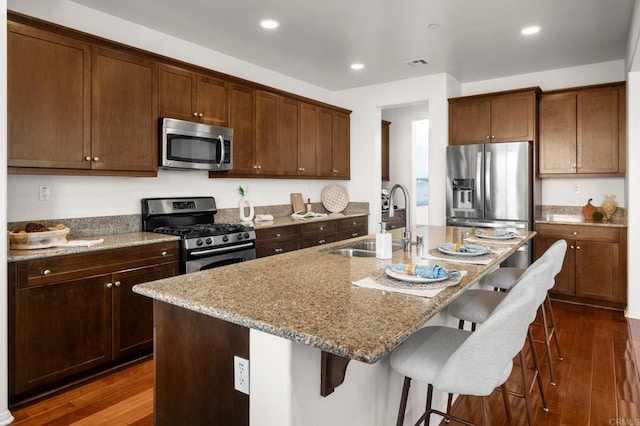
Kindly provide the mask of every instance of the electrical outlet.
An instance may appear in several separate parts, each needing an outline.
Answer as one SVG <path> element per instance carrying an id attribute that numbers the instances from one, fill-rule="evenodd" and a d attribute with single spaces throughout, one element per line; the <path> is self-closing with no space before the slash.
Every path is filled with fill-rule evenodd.
<path id="1" fill-rule="evenodd" d="M 46 185 L 40 185 L 39 188 L 39 200 L 42 201 L 50 201 L 51 197 L 51 195 L 50 188 Z"/>
<path id="2" fill-rule="evenodd" d="M 577 194 L 580 193 L 580 184 L 573 184 L 573 192 Z"/>
<path id="3" fill-rule="evenodd" d="M 249 395 L 249 360 L 236 356 L 234 356 L 234 388 L 239 391 L 248 395 Z"/>

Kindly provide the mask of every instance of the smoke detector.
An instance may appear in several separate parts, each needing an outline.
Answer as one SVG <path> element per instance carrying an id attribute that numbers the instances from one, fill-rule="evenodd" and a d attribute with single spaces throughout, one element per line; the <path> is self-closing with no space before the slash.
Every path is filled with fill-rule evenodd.
<path id="1" fill-rule="evenodd" d="M 427 65 L 428 63 L 425 59 L 421 58 L 417 59 L 408 60 L 404 61 L 404 63 L 410 66 L 416 66 L 423 65 Z"/>

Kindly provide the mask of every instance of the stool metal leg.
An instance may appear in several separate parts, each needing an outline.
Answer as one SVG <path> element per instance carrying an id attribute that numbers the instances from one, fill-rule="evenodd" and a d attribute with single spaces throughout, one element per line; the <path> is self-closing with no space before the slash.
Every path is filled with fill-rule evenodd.
<path id="1" fill-rule="evenodd" d="M 545 301 L 547 303 L 549 310 L 549 314 L 551 325 L 552 330 L 551 334 L 553 335 L 556 346 L 557 351 L 559 360 L 563 360 L 559 344 L 559 340 L 558 335 L 555 319 L 552 306 L 550 297 L 549 297 L 548 292 Z"/>
<path id="2" fill-rule="evenodd" d="M 403 387 L 400 405 L 398 415 L 396 426 L 403 426 L 407 402 L 411 379 L 410 377 L 405 377 Z"/>

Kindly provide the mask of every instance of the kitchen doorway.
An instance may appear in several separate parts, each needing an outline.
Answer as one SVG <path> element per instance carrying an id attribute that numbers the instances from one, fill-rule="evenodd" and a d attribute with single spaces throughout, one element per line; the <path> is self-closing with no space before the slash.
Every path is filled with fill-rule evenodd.
<path id="1" fill-rule="evenodd" d="M 381 119 L 390 122 L 389 129 L 389 147 L 388 152 L 389 160 L 389 181 L 381 181 L 381 188 L 389 190 L 396 183 L 403 184 L 410 192 L 412 220 L 413 225 L 425 225 L 429 223 L 428 189 L 429 191 L 429 114 L 428 101 L 416 103 L 385 107 L 381 109 Z M 402 194 L 396 193 L 395 199 L 390 202 L 400 208 L 404 207 L 404 200 Z"/>

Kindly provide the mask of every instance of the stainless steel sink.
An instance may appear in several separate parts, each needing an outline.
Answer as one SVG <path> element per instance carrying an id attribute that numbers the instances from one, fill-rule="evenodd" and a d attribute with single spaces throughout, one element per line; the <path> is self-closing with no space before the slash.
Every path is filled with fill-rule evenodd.
<path id="1" fill-rule="evenodd" d="M 376 242 L 369 240 L 367 241 L 360 241 L 334 249 L 328 250 L 328 253 L 336 254 L 344 256 L 353 257 L 376 257 Z M 392 251 L 403 250 L 403 245 L 395 242 L 392 246 Z"/>
<path id="2" fill-rule="evenodd" d="M 328 251 L 328 253 L 340 255 L 350 257 L 375 257 L 377 252 L 373 251 L 356 249 L 348 248 L 341 248 L 339 249 L 333 249 Z"/>

